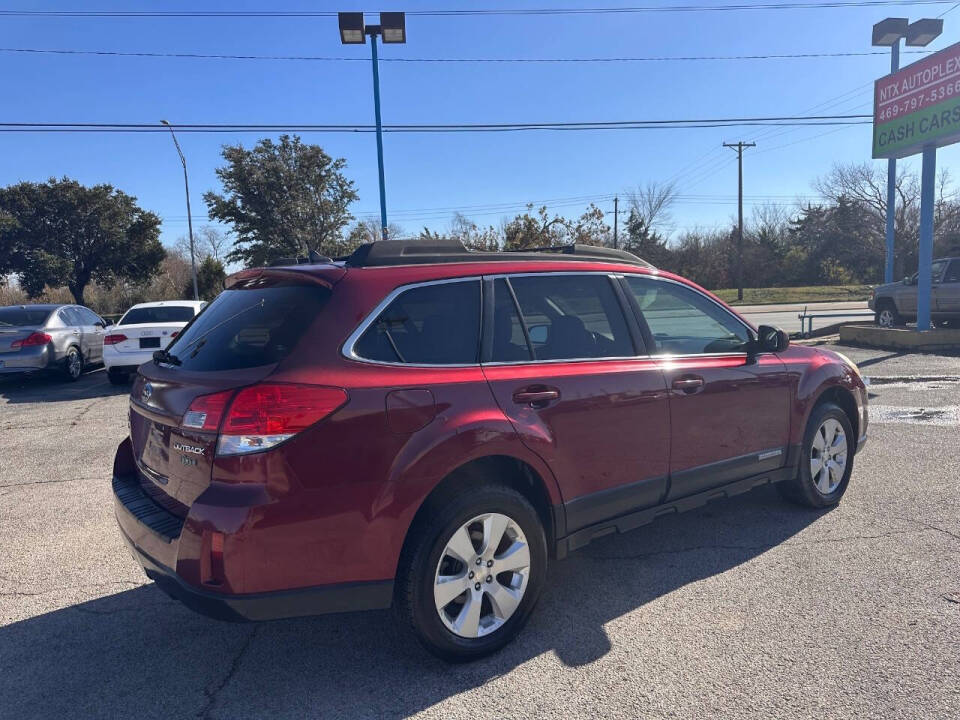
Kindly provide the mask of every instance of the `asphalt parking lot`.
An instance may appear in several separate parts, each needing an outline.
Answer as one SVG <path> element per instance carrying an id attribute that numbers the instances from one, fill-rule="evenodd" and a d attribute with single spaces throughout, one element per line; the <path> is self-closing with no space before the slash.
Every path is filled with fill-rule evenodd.
<path id="1" fill-rule="evenodd" d="M 390 613 L 380 612 L 252 624 L 227 624 L 197 616 L 155 589 L 128 554 L 115 528 L 109 479 L 114 449 L 126 432 L 126 395 L 97 370 L 72 385 L 45 379 L 0 381 L 0 717 L 402 717 L 484 718 L 491 717 L 960 717 L 960 358 L 844 349 L 870 378 L 874 423 L 843 503 L 831 511 L 813 512 L 785 504 L 770 487 L 618 536 L 607 537 L 551 567 L 544 598 L 520 639 L 498 655 L 467 666 L 448 666 L 421 651 L 395 630 Z"/>

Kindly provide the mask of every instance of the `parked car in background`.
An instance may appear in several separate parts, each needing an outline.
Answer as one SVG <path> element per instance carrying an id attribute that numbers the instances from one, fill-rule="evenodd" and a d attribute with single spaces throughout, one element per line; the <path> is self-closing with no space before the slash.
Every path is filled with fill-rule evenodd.
<path id="1" fill-rule="evenodd" d="M 470 253 L 460 243 L 387 241 L 363 245 L 346 260 L 246 270 L 229 277 L 226 290 L 153 361 L 140 366 L 130 394 L 129 436 L 117 448 L 113 469 L 114 506 L 121 532 L 149 577 L 193 608 L 224 618 L 253 620 L 395 606 L 399 619 L 429 650 L 448 660 L 471 660 L 500 648 L 519 632 L 548 581 L 547 564 L 594 539 L 773 482 L 794 502 L 820 509 L 840 502 L 867 431 L 867 391 L 854 363 L 825 349 L 791 345 L 782 329 L 752 326 L 711 294 L 677 276 L 658 270 L 627 252 L 579 245 L 539 252 Z"/>
<path id="2" fill-rule="evenodd" d="M 104 329 L 109 326 L 106 321 L 88 308 L 75 305 L 41 304 L 20 305 L 0 307 L 0 374 L 59 370 L 69 381 L 78 379 L 86 366 L 102 362 Z"/>
<path id="3" fill-rule="evenodd" d="M 104 361 L 110 382 L 114 384 L 124 384 L 142 363 L 151 360 L 154 352 L 165 347 L 199 312 L 207 303 L 203 301 L 183 301 L 150 302 L 134 305 L 124 314 L 104 339 Z"/>
<path id="4" fill-rule="evenodd" d="M 882 327 L 892 327 L 901 326 L 910 321 L 915 321 L 917 316 L 918 274 L 914 274 L 898 282 L 882 285 L 874 289 L 868 305 L 875 313 L 875 323 Z M 937 324 L 960 324 L 960 258 L 944 258 L 933 261 L 931 269 L 932 285 L 930 307 L 932 320 Z"/>

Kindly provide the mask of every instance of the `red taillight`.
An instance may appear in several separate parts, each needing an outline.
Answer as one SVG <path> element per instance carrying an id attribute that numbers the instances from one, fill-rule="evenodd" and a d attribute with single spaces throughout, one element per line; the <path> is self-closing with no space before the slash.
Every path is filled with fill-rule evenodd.
<path id="1" fill-rule="evenodd" d="M 171 339 L 173 339 L 177 337 L 179 333 L 179 331 L 173 331 L 170 336 Z"/>
<path id="2" fill-rule="evenodd" d="M 52 336 L 46 333 L 40 332 L 34 332 L 27 337 L 20 340 L 17 340 L 11 343 L 11 349 L 19 349 L 25 347 L 38 346 L 47 344 L 52 341 Z"/>
<path id="3" fill-rule="evenodd" d="M 127 336 L 120 334 L 109 334 L 104 337 L 103 342 L 104 345 L 109 345 L 118 344 L 127 340 Z"/>
<path id="4" fill-rule="evenodd" d="M 322 386 L 287 384 L 261 384 L 241 389 L 232 401 L 222 425 L 218 453 L 223 455 L 258 451 L 267 449 L 282 442 L 333 413 L 347 401 L 347 394 L 343 389 Z"/>
<path id="5" fill-rule="evenodd" d="M 200 396 L 195 398 L 184 415 L 181 426 L 192 429 L 206 431 L 217 431 L 225 409 L 234 391 L 229 390 L 213 394 Z"/>

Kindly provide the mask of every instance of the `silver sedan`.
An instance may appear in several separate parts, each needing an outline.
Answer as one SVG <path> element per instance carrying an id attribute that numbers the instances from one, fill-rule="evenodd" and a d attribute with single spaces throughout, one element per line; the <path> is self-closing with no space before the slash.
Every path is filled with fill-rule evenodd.
<path id="1" fill-rule="evenodd" d="M 0 374 L 56 370 L 61 371 L 68 380 L 77 380 L 88 365 L 102 362 L 104 330 L 109 323 L 88 308 L 76 305 L 30 304 L 0 307 Z"/>

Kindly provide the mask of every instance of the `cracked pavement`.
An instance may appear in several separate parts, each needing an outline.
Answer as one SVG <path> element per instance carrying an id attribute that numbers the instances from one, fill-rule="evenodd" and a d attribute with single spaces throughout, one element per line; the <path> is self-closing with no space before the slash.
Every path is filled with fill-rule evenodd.
<path id="1" fill-rule="evenodd" d="M 114 448 L 125 434 L 126 398 L 97 370 L 72 385 L 46 379 L 0 381 L 0 718 L 103 717 L 181 718 L 418 717 L 430 718 L 545 717 L 960 717 L 960 435 L 956 426 L 912 421 L 874 424 L 841 506 L 816 513 L 783 503 L 773 488 L 764 488 L 616 536 L 605 537 L 551 567 L 545 593 L 522 636 L 498 655 L 470 665 L 448 666 L 426 654 L 397 629 L 387 611 L 252 624 L 225 624 L 196 615 L 155 588 L 128 554 L 115 528 L 109 479 Z M 960 406 L 960 359 L 840 348 L 878 381 L 870 385 L 871 402 L 881 407 L 928 408 Z"/>

